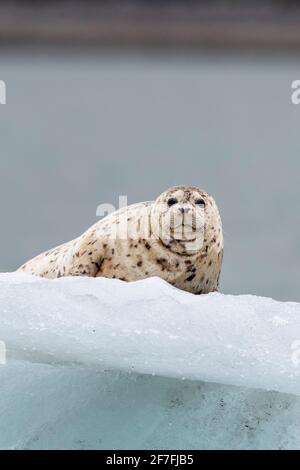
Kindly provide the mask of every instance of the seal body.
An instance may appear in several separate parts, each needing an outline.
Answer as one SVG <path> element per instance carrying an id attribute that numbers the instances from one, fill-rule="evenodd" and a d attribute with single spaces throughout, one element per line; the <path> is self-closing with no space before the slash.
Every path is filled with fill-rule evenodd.
<path id="1" fill-rule="evenodd" d="M 178 186 L 168 190 L 158 197 L 156 201 L 144 202 L 132 205 L 114 212 L 98 222 L 79 237 L 42 254 L 25 263 L 18 270 L 42 277 L 53 278 L 64 276 L 83 276 L 115 278 L 127 281 L 133 281 L 153 276 L 158 276 L 176 287 L 195 294 L 207 293 L 218 289 L 223 253 L 223 239 L 220 215 L 214 199 L 204 191 L 194 187 Z"/>

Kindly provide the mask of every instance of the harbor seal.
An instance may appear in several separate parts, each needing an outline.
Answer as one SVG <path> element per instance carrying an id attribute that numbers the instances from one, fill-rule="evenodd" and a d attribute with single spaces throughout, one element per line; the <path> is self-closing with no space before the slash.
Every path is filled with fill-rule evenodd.
<path id="1" fill-rule="evenodd" d="M 178 288 L 196 294 L 206 293 L 218 290 L 223 253 L 223 239 L 221 219 L 215 201 L 206 191 L 190 186 L 176 186 L 162 193 L 156 200 L 134 204 L 116 211 L 102 219 L 77 238 L 37 256 L 20 267 L 18 271 L 27 272 L 41 277 L 56 278 L 63 276 L 82 276 L 115 278 L 127 281 L 133 281 L 153 276 L 158 276 Z"/>

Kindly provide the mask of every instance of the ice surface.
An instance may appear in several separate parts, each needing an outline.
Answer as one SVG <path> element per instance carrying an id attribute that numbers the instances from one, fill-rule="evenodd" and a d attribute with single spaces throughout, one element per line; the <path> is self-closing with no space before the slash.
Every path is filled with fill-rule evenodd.
<path id="1" fill-rule="evenodd" d="M 157 278 L 131 283 L 108 279 L 72 278 L 48 280 L 20 274 L 0 274 L 0 341 L 6 342 L 7 364 L 0 366 L 0 448 L 35 449 L 61 448 L 116 449 L 139 448 L 177 449 L 242 448 L 300 448 L 300 304 L 290 302 L 282 303 L 263 297 L 214 294 L 196 296 L 178 290 Z"/>

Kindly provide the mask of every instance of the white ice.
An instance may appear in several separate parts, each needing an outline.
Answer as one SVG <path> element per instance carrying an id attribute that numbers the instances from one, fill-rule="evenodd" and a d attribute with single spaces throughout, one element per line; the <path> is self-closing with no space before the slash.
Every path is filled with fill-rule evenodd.
<path id="1" fill-rule="evenodd" d="M 0 274 L 0 339 L 6 346 L 6 364 L 0 366 L 0 448 L 35 449 L 70 448 L 105 449 L 150 448 L 170 449 L 249 448 L 300 448 L 300 304 L 289 302 L 284 303 L 261 297 L 214 294 L 195 296 L 176 289 L 157 278 L 132 283 L 98 278 L 63 278 L 56 280 L 46 280 L 23 274 Z"/>

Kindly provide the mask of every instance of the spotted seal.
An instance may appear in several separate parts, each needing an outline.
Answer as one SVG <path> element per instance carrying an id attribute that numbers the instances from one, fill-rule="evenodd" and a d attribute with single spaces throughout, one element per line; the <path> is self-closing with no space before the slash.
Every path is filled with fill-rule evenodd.
<path id="1" fill-rule="evenodd" d="M 21 266 L 18 270 L 42 277 L 55 278 L 63 276 L 82 276 L 115 278 L 127 281 L 133 281 L 153 276 L 159 277 L 180 289 L 196 294 L 209 293 L 218 289 L 223 253 L 223 239 L 221 219 L 214 199 L 205 191 L 193 186 L 176 186 L 164 192 L 154 201 L 138 203 L 118 210 L 102 219 L 77 238 L 39 255 Z"/>

